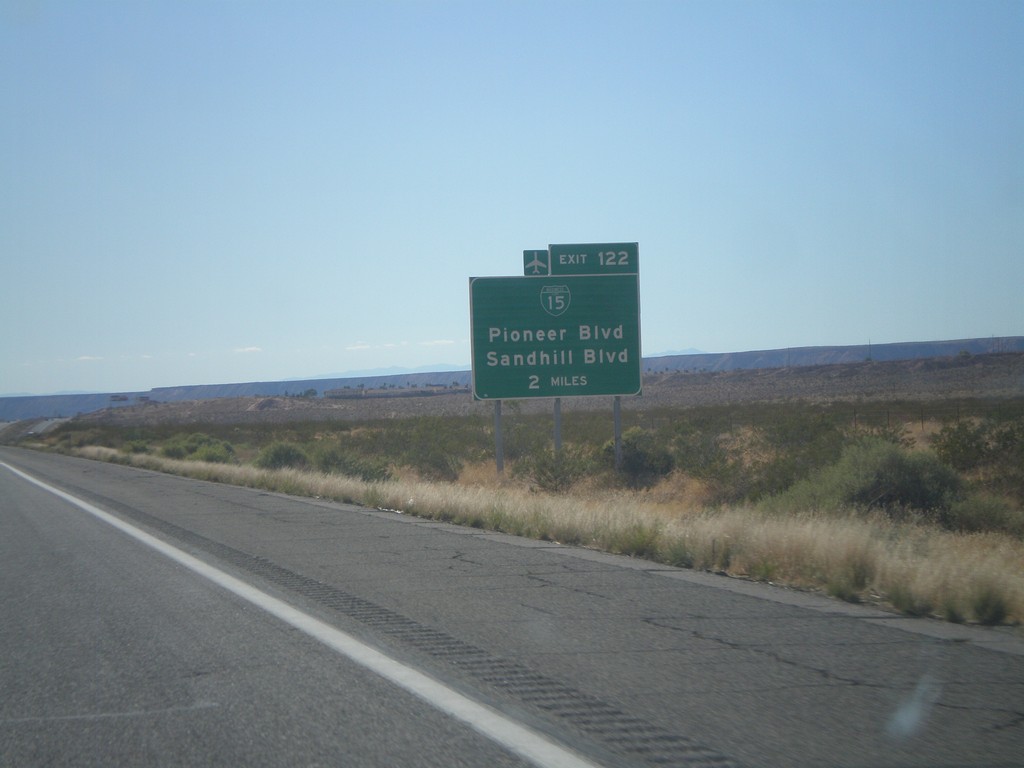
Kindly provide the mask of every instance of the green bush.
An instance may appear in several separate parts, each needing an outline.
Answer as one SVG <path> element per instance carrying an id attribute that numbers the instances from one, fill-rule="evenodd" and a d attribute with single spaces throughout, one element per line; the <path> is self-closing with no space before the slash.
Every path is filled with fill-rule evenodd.
<path id="1" fill-rule="evenodd" d="M 944 517 L 944 524 L 948 529 L 965 532 L 998 532 L 1018 536 L 1024 536 L 1024 511 L 1015 506 L 1007 499 L 979 493 L 975 493 L 953 502 Z"/>
<path id="2" fill-rule="evenodd" d="M 528 456 L 521 458 L 513 467 L 513 477 L 526 477 L 543 491 L 558 493 L 568 490 L 571 486 L 591 472 L 593 468 L 593 460 L 590 452 L 577 446 L 564 446 L 557 455 L 553 449 L 541 449 Z"/>
<path id="3" fill-rule="evenodd" d="M 747 499 L 751 492 L 758 484 L 758 468 L 746 465 L 740 452 L 731 450 L 727 446 L 725 434 L 714 431 L 706 431 L 687 423 L 678 426 L 671 442 L 671 446 L 677 469 L 704 482 L 708 494 L 707 503 L 712 506 L 734 503 Z"/>
<path id="4" fill-rule="evenodd" d="M 848 450 L 844 455 L 845 463 L 844 468 L 852 472 L 851 478 L 854 482 L 848 486 L 848 501 L 869 507 L 890 508 L 899 507 L 929 512 L 948 508 L 960 490 L 961 482 L 957 474 L 941 463 L 934 454 L 925 452 L 909 452 L 887 442 L 880 445 L 871 443 Z"/>
<path id="5" fill-rule="evenodd" d="M 618 472 L 623 476 L 630 487 L 639 488 L 652 485 L 673 471 L 675 463 L 672 454 L 655 437 L 651 431 L 638 427 L 633 427 L 622 433 L 622 460 Z M 615 467 L 615 448 L 614 441 L 609 441 L 603 446 L 602 454 L 607 465 Z"/>
<path id="6" fill-rule="evenodd" d="M 275 442 L 262 449 L 254 462 L 257 467 L 268 469 L 297 468 L 306 468 L 310 463 L 307 454 L 299 447 L 289 442 Z"/>
<path id="7" fill-rule="evenodd" d="M 389 450 L 384 453 L 388 456 L 397 457 L 399 462 L 414 469 L 425 479 L 450 482 L 457 480 L 466 460 L 472 461 L 483 455 L 480 446 L 487 443 L 486 433 L 475 420 L 458 419 L 442 417 L 423 417 L 406 424 L 389 425 L 384 431 L 390 438 Z"/>
<path id="8" fill-rule="evenodd" d="M 787 409 L 780 412 L 776 418 L 757 430 L 759 442 L 766 457 L 749 468 L 744 498 L 752 501 L 784 491 L 813 473 L 838 461 L 848 440 L 834 419 L 824 414 L 813 412 L 792 412 Z"/>
<path id="9" fill-rule="evenodd" d="M 915 441 L 906 425 L 899 423 L 894 423 L 858 430 L 854 430 L 853 436 L 863 438 L 875 437 L 887 441 L 904 448 L 913 448 L 915 445 Z"/>
<path id="10" fill-rule="evenodd" d="M 234 456 L 234 447 L 229 443 L 204 433 L 182 433 L 172 436 L 163 446 L 160 452 L 163 456 L 174 459 L 196 460 L 223 463 L 230 462 Z"/>
<path id="11" fill-rule="evenodd" d="M 992 463 L 989 484 L 995 490 L 1013 495 L 1020 504 L 1024 504 L 1024 421 L 1019 420 L 999 425 L 992 430 L 991 436 L 994 459 Z"/>
<path id="12" fill-rule="evenodd" d="M 975 586 L 970 597 L 970 605 L 975 618 L 979 623 L 992 626 L 1003 624 L 1010 610 L 1010 602 L 1007 596 L 1003 585 L 993 580 L 985 580 Z"/>
<path id="13" fill-rule="evenodd" d="M 933 439 L 932 444 L 939 458 L 951 467 L 961 471 L 968 471 L 976 468 L 989 460 L 991 454 L 984 426 L 974 426 L 964 420 L 953 425 L 945 425 Z"/>
<path id="14" fill-rule="evenodd" d="M 314 467 L 318 470 L 325 473 L 334 473 L 352 477 L 357 477 L 368 482 L 374 482 L 388 480 L 391 476 L 390 469 L 385 461 L 371 457 L 367 458 L 350 451 L 346 451 L 339 446 L 326 445 L 317 447 L 312 453 L 311 459 Z"/>
<path id="15" fill-rule="evenodd" d="M 961 493 L 962 483 L 957 473 L 942 463 L 935 454 L 928 452 L 911 452 L 887 440 L 876 438 L 869 438 L 856 443 L 845 450 L 836 464 L 820 470 L 770 501 L 768 506 L 779 509 L 803 509 L 832 510 L 854 507 L 864 509 L 878 508 L 892 512 L 911 509 L 936 522 L 946 524 L 948 510 Z"/>
<path id="16" fill-rule="evenodd" d="M 463 460 L 456 453 L 447 451 L 443 446 L 424 446 L 409 458 L 408 463 L 425 479 L 438 481 L 453 482 L 457 480 L 463 467 Z"/>
<path id="17" fill-rule="evenodd" d="M 706 431 L 696 427 L 687 421 L 677 427 L 671 443 L 678 468 L 691 476 L 706 480 L 715 480 L 728 473 L 732 461 L 728 451 L 723 445 L 723 436 L 717 432 Z"/>
<path id="18" fill-rule="evenodd" d="M 211 463 L 230 463 L 233 458 L 233 451 L 229 444 L 218 441 L 217 443 L 203 445 L 198 448 L 188 457 L 190 460 L 210 462 Z"/>
<path id="19" fill-rule="evenodd" d="M 933 445 L 939 457 L 948 465 L 962 472 L 968 473 L 973 485 L 991 494 L 1004 494 L 1013 497 L 1019 505 L 1024 503 L 1024 420 L 1019 419 L 1000 421 L 988 419 L 975 425 L 966 421 L 944 426 L 933 439 Z"/>

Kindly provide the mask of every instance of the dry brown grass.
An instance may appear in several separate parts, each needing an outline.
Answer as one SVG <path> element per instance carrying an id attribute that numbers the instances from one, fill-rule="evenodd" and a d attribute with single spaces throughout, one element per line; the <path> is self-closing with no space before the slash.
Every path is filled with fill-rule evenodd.
<path id="1" fill-rule="evenodd" d="M 288 469 L 268 470 L 244 466 L 173 460 L 92 447 L 75 451 L 85 457 L 128 464 L 208 480 L 364 505 L 508 533 L 604 550 L 678 566 L 719 572 L 824 592 L 845 600 L 882 603 L 907 613 L 991 624 L 1024 622 L 1024 541 L 1007 536 L 954 534 L 934 527 L 860 515 L 771 515 L 749 508 L 702 509 L 700 484 L 677 478 L 646 492 L 603 492 L 595 486 L 582 498 L 535 493 L 523 484 L 495 477 L 493 465 L 468 468 L 459 484 L 429 483 L 411 478 L 372 483 L 346 477 Z"/>

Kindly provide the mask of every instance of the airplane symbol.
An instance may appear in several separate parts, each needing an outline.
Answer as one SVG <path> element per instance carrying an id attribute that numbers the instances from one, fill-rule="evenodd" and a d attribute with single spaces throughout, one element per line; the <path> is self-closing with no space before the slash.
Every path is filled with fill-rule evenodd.
<path id="1" fill-rule="evenodd" d="M 550 273 L 549 265 L 546 259 L 548 252 L 539 250 L 535 251 L 524 251 L 524 258 L 533 255 L 533 260 L 525 263 L 526 275 L 546 275 Z M 541 258 L 542 254 L 545 258 Z"/>

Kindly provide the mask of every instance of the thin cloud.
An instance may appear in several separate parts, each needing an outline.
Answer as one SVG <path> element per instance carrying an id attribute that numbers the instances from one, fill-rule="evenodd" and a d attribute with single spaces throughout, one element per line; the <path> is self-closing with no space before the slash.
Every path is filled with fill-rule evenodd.
<path id="1" fill-rule="evenodd" d="M 102 357 L 86 355 L 83 355 L 76 358 L 77 361 L 84 362 L 100 361 L 104 359 Z"/>
<path id="2" fill-rule="evenodd" d="M 251 346 L 250 347 L 236 348 L 234 353 L 247 354 L 256 353 L 260 353 L 263 351 L 261 347 Z"/>
<path id="3" fill-rule="evenodd" d="M 359 341 L 343 348 L 347 351 L 388 350 L 393 350 L 408 347 L 413 344 L 422 347 L 449 346 L 458 343 L 448 339 L 437 339 L 418 342 L 400 341 L 402 342 L 388 342 L 376 344 L 372 344 L 364 341 Z"/>

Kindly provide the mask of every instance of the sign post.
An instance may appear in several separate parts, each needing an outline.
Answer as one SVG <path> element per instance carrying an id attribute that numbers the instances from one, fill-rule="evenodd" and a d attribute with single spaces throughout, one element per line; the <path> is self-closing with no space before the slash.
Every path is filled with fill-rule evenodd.
<path id="1" fill-rule="evenodd" d="M 553 407 L 554 427 L 554 452 L 556 459 L 560 454 L 562 445 L 561 434 L 561 398 L 555 398 Z"/>
<path id="2" fill-rule="evenodd" d="M 502 427 L 502 418 L 501 399 L 495 401 L 494 413 L 495 425 L 496 465 L 498 475 L 502 474 L 504 469 L 504 457 Z"/>

